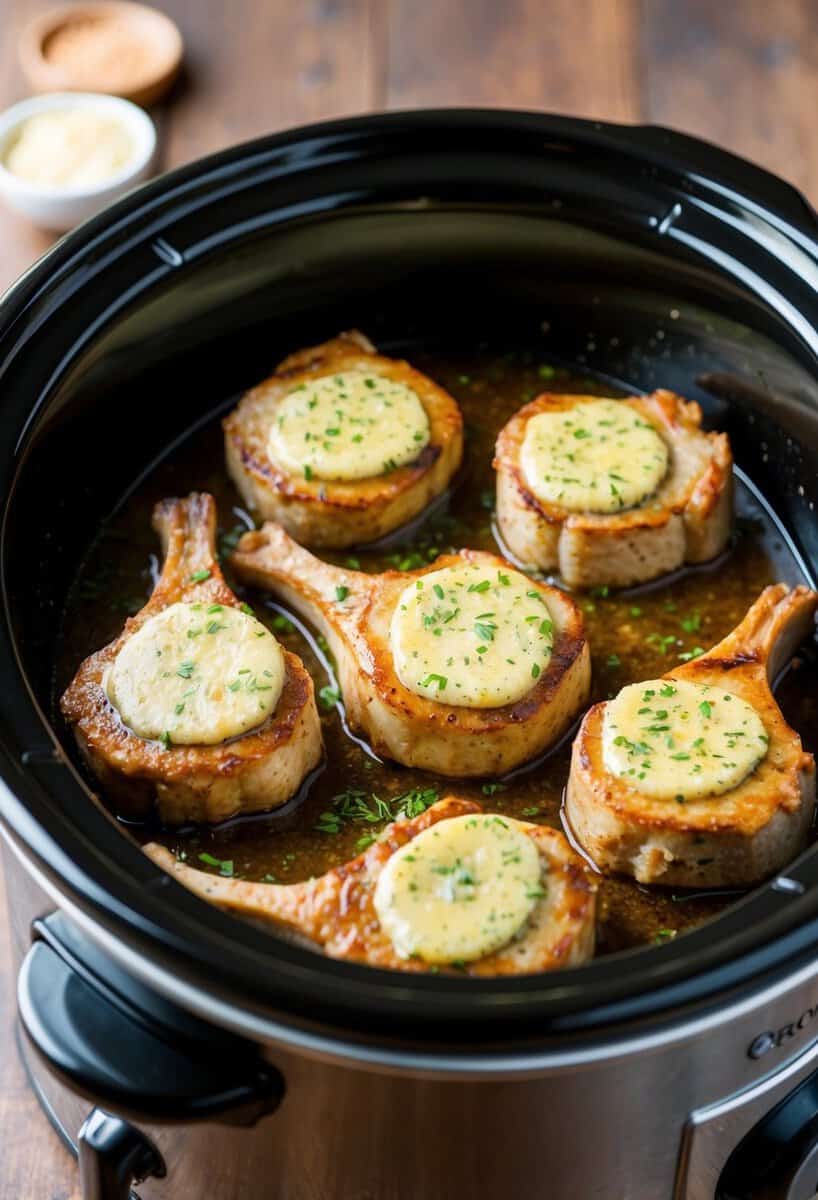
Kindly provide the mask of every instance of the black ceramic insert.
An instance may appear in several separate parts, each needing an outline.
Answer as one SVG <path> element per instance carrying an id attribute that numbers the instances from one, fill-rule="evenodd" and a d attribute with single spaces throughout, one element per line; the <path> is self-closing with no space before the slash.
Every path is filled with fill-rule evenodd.
<path id="1" fill-rule="evenodd" d="M 361 118 L 275 136 L 225 152 L 155 181 L 61 241 L 0 304 L 0 489 L 6 498 L 0 547 L 3 608 L 0 647 L 0 812 L 16 842 L 58 890 L 154 969 L 234 1007 L 237 1023 L 249 1008 L 309 1028 L 474 1045 L 546 1044 L 558 1035 L 581 1037 L 642 1020 L 657 1024 L 709 1007 L 810 957 L 818 940 L 818 852 L 811 850 L 787 873 L 801 888 L 765 886 L 711 924 L 656 950 L 627 952 L 560 974 L 487 981 L 405 976 L 327 960 L 221 914 L 177 886 L 139 853 L 95 803 L 70 761 L 55 749 L 51 686 L 54 638 L 70 580 L 96 532 L 151 459 L 232 393 L 257 379 L 286 351 L 356 325 L 381 342 L 492 338 L 526 345 L 643 387 L 668 386 L 699 400 L 730 434 L 739 463 L 777 511 L 809 575 L 818 565 L 818 249 L 815 217 L 800 195 L 770 175 L 702 143 L 656 128 L 625 128 L 522 113 L 451 111 Z"/>

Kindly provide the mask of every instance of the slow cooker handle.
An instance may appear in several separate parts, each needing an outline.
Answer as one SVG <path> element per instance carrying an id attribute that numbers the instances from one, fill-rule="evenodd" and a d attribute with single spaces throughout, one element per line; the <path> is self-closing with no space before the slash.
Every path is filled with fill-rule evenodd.
<path id="1" fill-rule="evenodd" d="M 95 1108 L 86 1119 L 79 1132 L 77 1148 L 80 1172 L 81 1193 L 84 1200 L 130 1200 L 133 1186 L 152 1176 L 162 1178 L 165 1174 L 164 1164 L 158 1152 L 144 1136 L 127 1122 Z"/>
<path id="2" fill-rule="evenodd" d="M 34 923 L 34 941 L 23 962 L 18 977 L 18 1011 L 23 1032 L 48 1071 L 73 1092 L 89 1099 L 95 1105 L 76 1137 L 85 1200 L 125 1200 L 138 1180 L 166 1173 L 160 1154 L 131 1120 L 153 1126 L 168 1123 L 204 1121 L 248 1127 L 277 1108 L 285 1092 L 281 1073 L 264 1061 L 255 1045 L 203 1022 L 145 988 L 80 935 L 60 913 Z"/>

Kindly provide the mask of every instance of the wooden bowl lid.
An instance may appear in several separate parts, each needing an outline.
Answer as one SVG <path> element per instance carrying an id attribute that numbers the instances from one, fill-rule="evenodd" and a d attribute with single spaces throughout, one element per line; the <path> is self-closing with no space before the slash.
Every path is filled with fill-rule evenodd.
<path id="1" fill-rule="evenodd" d="M 49 10 L 37 16 L 23 30 L 20 43 L 20 61 L 28 81 L 36 91 L 75 91 L 98 92 L 116 95 L 146 106 L 158 100 L 174 82 L 182 62 L 183 44 L 180 30 L 169 17 L 155 9 L 129 0 L 102 0 L 95 3 L 76 3 Z"/>

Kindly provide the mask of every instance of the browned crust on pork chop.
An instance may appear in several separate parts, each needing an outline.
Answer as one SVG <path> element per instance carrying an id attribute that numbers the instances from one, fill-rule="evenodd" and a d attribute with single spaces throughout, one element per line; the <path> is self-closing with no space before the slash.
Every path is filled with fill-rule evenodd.
<path id="1" fill-rule="evenodd" d="M 681 679 L 721 687 L 749 703 L 758 712 L 769 738 L 767 755 L 739 786 L 724 794 L 681 802 L 648 796 L 626 781 L 607 772 L 603 761 L 602 732 L 605 704 L 594 705 L 585 716 L 574 743 L 566 799 L 566 815 L 575 836 L 600 868 L 628 873 L 641 882 L 683 886 L 735 886 L 753 883 L 783 868 L 806 844 L 815 804 L 815 765 L 812 756 L 804 751 L 799 735 L 788 726 L 771 692 L 770 682 L 812 628 L 818 595 L 806 588 L 778 584 L 765 589 L 735 631 L 708 653 L 666 674 L 663 679 Z"/>
<path id="2" fill-rule="evenodd" d="M 288 885 L 256 883 L 209 874 L 177 861 L 171 852 L 156 843 L 144 847 L 150 858 L 197 895 L 219 907 L 300 935 L 330 957 L 412 972 L 428 972 L 433 968 L 418 958 L 400 958 L 378 920 L 373 901 L 378 876 L 392 854 L 423 831 L 441 820 L 483 811 L 478 804 L 449 795 L 415 818 L 393 822 L 373 845 L 361 855 L 315 879 Z M 593 956 L 596 886 L 580 857 L 573 852 L 563 834 L 548 827 L 521 822 L 526 833 L 534 840 L 542 862 L 545 897 L 536 904 L 521 933 L 501 950 L 459 968 L 457 973 L 475 976 L 498 976 L 535 973 L 580 964 Z"/>
<path id="3" fill-rule="evenodd" d="M 700 406 L 662 389 L 648 396 L 622 399 L 654 427 L 667 446 L 671 457 L 668 473 L 656 493 L 640 505 L 614 514 L 575 513 L 535 497 L 526 481 L 520 461 L 528 420 L 541 413 L 562 411 L 599 399 L 595 396 L 543 394 L 525 406 L 509 420 L 498 436 L 494 464 L 497 474 L 497 520 L 506 545 L 518 561 L 547 570 L 558 569 L 570 587 L 627 586 L 658 577 L 684 564 L 708 561 L 723 550 L 730 535 L 733 507 L 732 457 L 727 435 L 702 432 Z"/>
<path id="4" fill-rule="evenodd" d="M 284 360 L 270 377 L 246 393 L 223 424 L 228 469 L 250 510 L 261 518 L 278 521 L 305 546 L 342 547 L 375 540 L 413 518 L 444 490 L 462 461 L 463 421 L 457 402 L 442 388 L 405 361 L 380 356 L 364 336 L 353 330 L 318 346 L 297 352 Z M 353 481 L 310 480 L 290 473 L 270 459 L 266 446 L 277 406 L 298 385 L 323 376 L 355 369 L 368 370 L 411 388 L 419 398 L 429 421 L 430 439 L 414 462 L 371 478 Z"/>
<path id="5" fill-rule="evenodd" d="M 375 751 L 402 763 L 453 777 L 499 775 L 543 752 L 565 732 L 586 701 L 590 687 L 590 656 L 580 609 L 565 592 L 533 579 L 530 587 L 543 597 L 555 626 L 551 660 L 525 697 L 513 704 L 487 709 L 452 706 L 419 696 L 405 687 L 395 672 L 388 634 L 393 611 L 405 586 L 429 573 L 466 562 L 501 570 L 513 569 L 506 560 L 482 551 L 469 550 L 442 556 L 424 568 L 411 572 L 390 571 L 373 576 L 324 563 L 293 541 L 281 526 L 269 522 L 260 530 L 243 535 L 230 562 L 242 582 L 272 591 L 318 626 L 329 642 L 337 664 L 347 716 L 352 728 L 365 734 Z M 349 592 L 342 606 L 336 597 L 339 584 Z"/>
<path id="6" fill-rule="evenodd" d="M 104 688 L 104 675 L 127 640 L 151 617 L 177 601 L 239 607 L 241 603 L 225 582 L 215 554 L 216 510 L 212 496 L 196 493 L 185 499 L 167 499 L 157 505 L 152 519 L 166 553 L 163 569 L 153 593 L 142 610 L 127 621 L 119 637 L 84 660 L 61 700 L 62 715 L 72 725 L 82 756 L 103 785 L 130 816 L 145 815 L 155 805 L 163 821 L 172 825 L 186 821 L 220 821 L 240 811 L 262 811 L 281 804 L 292 796 L 321 757 L 321 736 L 312 680 L 298 657 L 285 649 L 285 681 L 275 712 L 257 729 L 216 745 L 164 745 L 161 741 L 141 738 L 123 724 Z"/>

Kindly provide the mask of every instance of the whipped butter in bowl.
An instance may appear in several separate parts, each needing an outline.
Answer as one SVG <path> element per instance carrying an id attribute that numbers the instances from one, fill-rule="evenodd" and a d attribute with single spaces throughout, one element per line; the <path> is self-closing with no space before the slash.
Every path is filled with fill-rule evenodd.
<path id="1" fill-rule="evenodd" d="M 156 133 L 152 120 L 136 105 L 115 97 L 90 93 L 55 93 L 26 100 L 0 114 L 0 192 L 7 203 L 43 229 L 66 231 L 124 194 L 150 174 L 156 147 Z"/>

